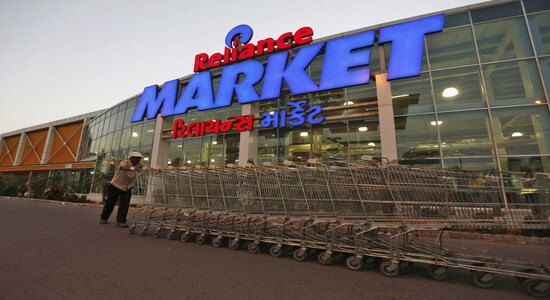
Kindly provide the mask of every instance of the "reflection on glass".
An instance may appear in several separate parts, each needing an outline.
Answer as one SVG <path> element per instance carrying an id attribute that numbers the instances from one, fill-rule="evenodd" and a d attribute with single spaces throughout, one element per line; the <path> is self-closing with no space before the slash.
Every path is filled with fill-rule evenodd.
<path id="1" fill-rule="evenodd" d="M 400 117 L 396 117 L 395 120 L 396 135 L 398 158 L 400 160 L 421 160 L 428 157 L 433 158 L 437 158 L 440 156 L 437 136 L 437 126 L 431 125 L 431 122 L 435 120 L 435 116 L 432 114 L 427 115 Z M 430 164 L 433 162 L 425 162 Z"/>
<path id="2" fill-rule="evenodd" d="M 391 85 L 394 108 L 394 115 L 400 115 L 424 112 L 433 112 L 433 102 L 428 74 L 423 72 L 420 76 L 403 79 L 393 80 L 391 81 Z"/>
<path id="3" fill-rule="evenodd" d="M 442 71 L 432 73 L 432 77 L 434 94 L 438 111 L 447 110 L 457 110 L 459 109 L 485 107 L 485 103 L 482 91 L 479 71 L 479 67 L 468 67 L 470 68 L 465 68 Z"/>
<path id="4" fill-rule="evenodd" d="M 533 55 L 524 18 L 516 18 L 474 25 L 476 40 L 478 45 L 481 62 L 488 62 L 499 61 L 530 56 Z"/>
<path id="5" fill-rule="evenodd" d="M 471 158 L 465 157 L 467 158 L 450 158 L 444 159 L 444 165 L 446 169 L 471 170 L 480 171 L 484 171 L 484 173 L 489 174 L 493 173 L 497 169 L 497 165 L 495 159 L 491 157 L 477 158 Z"/>
<path id="6" fill-rule="evenodd" d="M 518 172 L 525 173 L 530 172 L 534 173 L 539 172 L 546 173 L 550 173 L 550 157 L 546 156 L 526 156 L 528 157 L 523 156 L 521 157 L 510 157 L 500 158 L 500 163 L 503 171 Z"/>
<path id="7" fill-rule="evenodd" d="M 135 123 L 131 130 L 130 141 L 130 147 L 137 147 L 139 144 L 142 131 L 143 124 L 141 123 Z"/>
<path id="8" fill-rule="evenodd" d="M 477 63 L 477 61 L 471 28 L 469 27 L 464 27 L 428 35 L 426 38 L 430 63 L 430 67 L 432 70 L 451 67 L 469 65 Z"/>
<path id="9" fill-rule="evenodd" d="M 277 159 L 277 129 L 270 129 L 268 130 L 260 130 L 258 134 L 257 164 L 261 166 L 264 162 L 279 163 Z"/>
<path id="10" fill-rule="evenodd" d="M 168 160 L 171 161 L 171 166 L 177 168 L 185 165 L 183 162 L 182 158 L 183 140 L 179 139 L 175 140 L 170 141 L 170 150 Z"/>
<path id="11" fill-rule="evenodd" d="M 240 134 L 226 134 L 224 140 L 225 150 L 224 161 L 225 159 L 224 165 L 231 164 L 239 164 L 239 160 Z"/>
<path id="12" fill-rule="evenodd" d="M 442 122 L 438 127 L 440 131 L 442 152 L 444 157 L 457 156 L 486 156 L 495 155 L 492 152 L 492 143 L 489 132 L 488 115 L 487 111 L 483 110 L 481 111 L 473 111 L 439 114 L 439 122 Z"/>
<path id="13" fill-rule="evenodd" d="M 313 158 L 323 161 L 348 160 L 348 135 L 347 122 L 338 122 L 329 124 L 315 125 L 312 129 L 313 134 L 312 139 L 312 146 Z"/>
<path id="14" fill-rule="evenodd" d="M 487 92 L 491 106 L 498 106 L 518 104 L 531 104 L 537 100 L 544 99 L 540 78 L 534 60 L 523 60 L 521 61 L 493 64 L 483 66 L 483 71 Z"/>
<path id="15" fill-rule="evenodd" d="M 196 138 L 186 138 L 183 142 L 183 161 L 182 165 L 190 167 L 193 167 L 201 164 L 201 156 L 200 158 L 201 153 L 202 137 Z"/>
<path id="16" fill-rule="evenodd" d="M 349 121 L 349 156 L 351 161 L 359 161 L 362 155 L 381 156 L 379 125 L 378 119 L 373 118 L 373 119 L 353 121 Z"/>
<path id="17" fill-rule="evenodd" d="M 498 150 L 500 155 L 550 154 L 550 119 L 547 108 L 542 106 L 531 107 L 493 110 L 493 126 Z"/>
<path id="18" fill-rule="evenodd" d="M 550 39 L 550 12 L 534 15 L 528 17 L 529 24 L 535 47 L 537 54 L 540 55 L 550 54 L 550 43 L 548 42 Z"/>
<path id="19" fill-rule="evenodd" d="M 153 139 L 155 126 L 156 120 L 151 120 L 153 121 L 148 121 L 143 124 L 142 134 L 140 143 L 143 144 L 151 144 L 153 143 Z"/>

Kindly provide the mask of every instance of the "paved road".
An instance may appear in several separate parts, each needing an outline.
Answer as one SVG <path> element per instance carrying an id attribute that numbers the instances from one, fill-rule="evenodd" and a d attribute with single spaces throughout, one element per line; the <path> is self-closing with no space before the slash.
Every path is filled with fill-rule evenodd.
<path id="1" fill-rule="evenodd" d="M 288 257 L 276 259 L 266 254 L 253 255 L 244 250 L 237 251 L 209 246 L 129 234 L 127 229 L 118 228 L 111 224 L 98 224 L 100 207 L 69 205 L 0 197 L 0 299 L 233 299 L 470 299 L 530 299 L 515 279 L 508 277 L 496 277 L 495 288 L 487 290 L 473 286 L 467 272 L 454 270 L 447 281 L 434 281 L 427 276 L 425 267 L 416 266 L 411 273 L 390 279 L 373 270 L 353 272 L 340 265 L 327 267 L 312 261 L 300 263 Z M 487 255 L 496 254 L 504 257 L 550 263 L 550 247 L 537 245 L 519 245 L 453 240 L 448 243 L 451 248 Z"/>

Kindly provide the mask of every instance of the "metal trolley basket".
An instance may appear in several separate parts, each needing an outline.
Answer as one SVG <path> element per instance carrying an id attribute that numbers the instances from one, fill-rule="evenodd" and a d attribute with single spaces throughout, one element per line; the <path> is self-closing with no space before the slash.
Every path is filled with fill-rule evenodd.
<path id="1" fill-rule="evenodd" d="M 192 240 L 201 245 L 209 241 L 215 248 L 225 245 L 234 250 L 246 247 L 252 254 L 266 248 L 273 257 L 288 255 L 299 261 L 315 258 L 324 265 L 342 262 L 349 268 L 355 270 L 378 267 L 384 275 L 395 276 L 409 268 L 412 263 L 429 264 L 429 275 L 436 280 L 446 279 L 451 268 L 470 270 L 475 285 L 485 288 L 492 287 L 494 274 L 515 276 L 531 295 L 541 297 L 550 296 L 550 268 L 544 265 L 455 253 L 442 247 L 442 238 L 444 230 L 487 229 L 550 230 L 550 174 L 536 173 L 528 188 L 517 174 L 505 173 L 484 176 L 478 172 L 416 168 L 387 164 L 360 163 L 332 166 L 310 160 L 307 166 L 286 161 L 284 165 L 274 165 L 239 167 L 230 165 L 224 168 L 191 168 L 164 170 L 150 170 L 140 173 L 137 183 L 146 201 L 141 208 L 135 212 L 130 232 L 146 235 L 149 229 L 153 229 L 155 238 L 165 232 L 168 239 L 180 238 L 184 242 Z M 418 237 L 417 232 L 436 231 L 435 241 L 429 242 Z"/>

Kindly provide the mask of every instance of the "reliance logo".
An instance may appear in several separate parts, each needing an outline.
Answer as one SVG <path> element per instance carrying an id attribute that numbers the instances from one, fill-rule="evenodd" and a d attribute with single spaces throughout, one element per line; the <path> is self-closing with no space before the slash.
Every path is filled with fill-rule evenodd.
<path id="1" fill-rule="evenodd" d="M 365 84 L 369 84 L 370 72 L 370 47 L 374 45 L 375 35 L 374 30 L 320 43 L 312 43 L 313 30 L 308 27 L 299 28 L 294 34 L 290 32 L 284 33 L 278 39 L 269 38 L 259 41 L 255 44 L 249 44 L 253 34 L 252 29 L 246 25 L 240 25 L 231 30 L 226 36 L 224 52 L 210 55 L 202 53 L 195 57 L 194 72 L 200 72 L 193 75 L 177 100 L 180 84 L 178 79 L 166 82 L 160 90 L 157 84 L 145 88 L 140 98 L 131 122 L 142 121 L 144 117 L 154 120 L 160 111 L 162 117 L 184 114 L 190 109 L 206 110 L 230 106 L 233 96 L 237 97 L 239 103 L 244 104 L 278 98 L 285 82 L 291 94 L 295 95 Z M 392 43 L 388 66 L 388 80 L 417 76 L 420 74 L 424 41 L 425 35 L 443 30 L 444 14 L 434 16 L 381 28 L 378 37 L 378 44 Z M 305 70 L 324 49 L 324 55 L 319 85 L 313 81 Z M 214 93 L 211 73 L 208 69 L 224 65 L 217 91 Z M 299 45 L 305 44 L 291 59 L 288 51 L 281 51 Z M 253 58 L 270 53 L 266 66 Z"/>

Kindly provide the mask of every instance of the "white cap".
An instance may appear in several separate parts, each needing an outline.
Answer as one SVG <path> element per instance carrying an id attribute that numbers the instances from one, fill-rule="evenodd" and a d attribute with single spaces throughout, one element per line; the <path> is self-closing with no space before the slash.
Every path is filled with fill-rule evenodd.
<path id="1" fill-rule="evenodd" d="M 129 156 L 130 157 L 137 157 L 142 158 L 143 156 L 140 152 L 136 151 L 134 151 L 130 153 Z"/>

